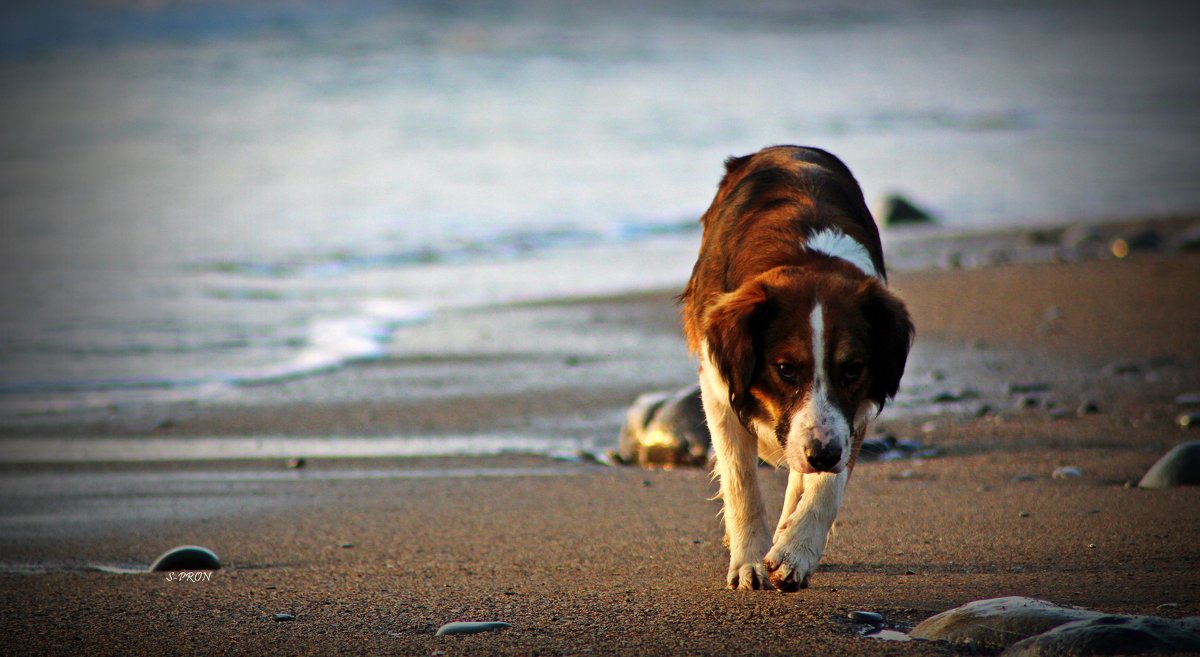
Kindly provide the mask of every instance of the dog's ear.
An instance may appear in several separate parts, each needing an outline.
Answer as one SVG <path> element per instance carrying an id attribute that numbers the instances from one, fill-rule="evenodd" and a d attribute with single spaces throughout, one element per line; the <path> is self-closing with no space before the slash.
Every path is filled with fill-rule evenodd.
<path id="1" fill-rule="evenodd" d="M 724 162 L 727 175 L 734 173 L 743 166 L 753 157 L 753 154 L 749 155 L 741 156 L 729 156 Z"/>
<path id="2" fill-rule="evenodd" d="M 870 398 L 878 404 L 878 409 L 882 410 L 886 401 L 894 397 L 897 392 L 914 336 L 915 329 L 908 312 L 902 301 L 877 280 L 871 280 L 864 284 L 861 293 L 863 297 L 863 312 L 872 332 L 870 348 L 871 352 L 869 367 L 871 378 Z"/>
<path id="3" fill-rule="evenodd" d="M 766 287 L 760 282 L 752 281 L 732 292 L 724 294 L 708 312 L 705 321 L 705 336 L 710 360 L 714 363 L 729 389 L 731 406 L 737 411 L 747 398 L 749 389 L 759 363 L 761 327 L 767 318 L 769 303 Z"/>
<path id="4" fill-rule="evenodd" d="M 728 196 L 733 186 L 742 179 L 741 170 L 752 160 L 754 154 L 742 156 L 731 156 L 726 159 L 724 163 L 725 167 L 725 173 L 718 186 L 718 190 L 713 203 L 714 208 Z"/>

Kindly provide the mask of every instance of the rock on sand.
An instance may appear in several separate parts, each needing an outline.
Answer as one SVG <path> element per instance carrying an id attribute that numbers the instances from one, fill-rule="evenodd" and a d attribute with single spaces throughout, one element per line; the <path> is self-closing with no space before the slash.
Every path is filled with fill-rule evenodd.
<path id="1" fill-rule="evenodd" d="M 971 643 L 986 648 L 1001 649 L 1023 639 L 1034 636 L 1068 622 L 1090 619 L 1104 614 L 1081 608 L 1062 606 L 1032 598 L 1015 596 L 974 601 L 931 617 L 917 625 L 911 632 L 912 638 L 947 641 L 954 643 Z"/>
<path id="2" fill-rule="evenodd" d="M 1023 597 L 1006 597 L 975 601 L 936 615 L 917 625 L 911 632 L 911 638 L 946 641 L 991 650 L 1005 650 L 1000 657 L 1056 657 L 1113 654 L 1142 654 L 1152 652 L 1179 652 L 1200 650 L 1200 618 L 1173 620 L 1150 616 L 1112 615 L 1088 609 L 1058 605 L 1038 599 Z"/>
<path id="3" fill-rule="evenodd" d="M 1178 445 L 1169 451 L 1150 468 L 1139 482 L 1138 488 L 1157 489 L 1185 485 L 1200 485 L 1200 441 L 1189 441 Z"/>
<path id="4" fill-rule="evenodd" d="M 673 394 L 660 392 L 648 393 L 639 397 L 629 409 L 619 437 L 619 447 L 616 455 L 623 463 L 637 463 L 644 466 L 654 464 L 702 465 L 706 462 L 711 442 L 707 427 L 698 386 L 690 386 Z"/>
<path id="5" fill-rule="evenodd" d="M 510 623 L 495 621 L 481 622 L 459 621 L 447 623 L 439 628 L 436 633 L 437 636 L 461 634 L 475 634 L 484 632 L 495 631 L 511 627 Z"/>
<path id="6" fill-rule="evenodd" d="M 207 548 L 191 545 L 174 547 L 159 556 L 151 566 L 149 570 L 153 572 L 172 571 L 215 570 L 220 569 L 220 563 L 216 554 Z"/>
<path id="7" fill-rule="evenodd" d="M 1015 643 L 1003 653 L 1003 657 L 1055 657 L 1072 655 L 1143 654 L 1157 652 L 1191 652 L 1200 650 L 1200 618 L 1173 620 L 1148 616 L 1100 615 L 1094 618 L 1069 622 L 1043 633 Z"/>
<path id="8" fill-rule="evenodd" d="M 890 194 L 884 198 L 883 221 L 884 225 L 889 226 L 912 224 L 931 224 L 934 220 L 930 213 L 919 207 L 907 198 L 899 194 Z"/>

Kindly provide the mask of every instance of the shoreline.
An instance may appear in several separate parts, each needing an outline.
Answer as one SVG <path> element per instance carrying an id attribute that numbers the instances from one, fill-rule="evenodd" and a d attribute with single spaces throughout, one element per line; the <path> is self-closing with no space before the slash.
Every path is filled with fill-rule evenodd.
<path id="1" fill-rule="evenodd" d="M 267 385 L 231 388 L 211 399 L 130 401 L 73 410 L 0 414 L 0 461 L 22 459 L 17 445 L 41 439 L 122 440 L 186 438 L 214 442 L 240 437 L 413 441 L 473 439 L 494 444 L 489 452 L 503 451 L 503 440 L 524 435 L 546 444 L 562 437 L 573 451 L 599 452 L 605 436 L 615 437 L 628 404 L 643 391 L 676 389 L 693 383 L 694 368 L 680 337 L 674 289 L 531 301 L 441 313 L 424 324 L 400 329 L 387 355 L 331 371 Z M 1156 340 L 1128 340 L 1148 315 L 1173 345 L 1186 343 L 1197 326 L 1196 305 L 1178 286 L 1200 278 L 1192 253 L 1173 244 L 1195 231 L 1195 220 L 1175 218 L 1164 220 L 1124 221 L 1090 229 L 1072 258 L 1061 253 L 1069 226 L 1040 230 L 1035 237 L 1021 229 L 984 237 L 944 238 L 931 257 L 942 260 L 945 253 L 974 254 L 939 266 L 891 270 L 891 286 L 912 305 L 919 326 L 913 361 L 887 417 L 914 418 L 977 413 L 982 406 L 1003 407 L 1014 402 L 1000 390 L 1020 378 L 1037 378 L 1038 359 L 1051 358 L 1062 368 L 1096 372 L 1139 358 L 1160 371 L 1179 357 L 1156 348 Z M 1124 259 L 1106 253 L 1111 241 L 1149 231 L 1157 235 L 1159 247 L 1139 249 Z M 1100 316 L 1121 323 L 1120 331 L 1091 326 Z M 1058 382 L 1084 396 L 1088 388 L 1075 378 Z M 1111 290 L 1101 297 L 1090 292 L 1098 276 Z M 957 305 L 945 301 L 965 293 L 974 296 Z M 1042 287 L 1029 280 L 1045 274 L 1051 283 Z M 1156 279 L 1169 283 L 1142 289 L 1143 282 Z M 920 236 L 908 245 L 929 245 L 932 240 Z M 964 246 L 961 239 L 986 241 Z"/>
<path id="2" fill-rule="evenodd" d="M 284 458 L 0 464 L 0 632 L 18 639 L 4 650 L 14 654 L 263 654 L 607 654 L 618 655 L 961 654 L 946 643 L 870 639 L 846 615 L 855 609 L 881 613 L 887 627 L 904 633 L 925 618 L 974 599 L 1019 594 L 1111 612 L 1180 617 L 1200 614 L 1200 520 L 1195 487 L 1150 491 L 1130 487 L 1167 448 L 1193 436 L 1176 425 L 1176 395 L 1200 390 L 1199 253 L 1135 254 L 1128 258 L 894 274 L 891 284 L 909 304 L 919 331 L 899 398 L 874 425 L 935 451 L 932 458 L 863 462 L 855 469 L 832 542 L 810 588 L 795 594 L 729 592 L 723 588 L 725 563 L 714 483 L 702 467 L 647 470 L 527 455 L 380 458 L 308 458 L 303 468 L 289 468 Z M 625 407 L 640 392 L 689 384 L 693 378 L 669 293 L 503 308 L 414 327 L 416 341 L 445 351 L 364 364 L 225 405 L 149 407 L 57 426 L 61 440 L 82 443 L 123 437 L 181 448 L 208 435 L 243 441 L 272 434 L 290 438 L 442 436 L 501 432 L 564 443 L 615 440 Z M 173 546 L 191 544 L 215 550 L 223 566 L 204 581 L 166 581 L 160 573 L 130 573 Z M 452 620 L 504 621 L 513 626 L 501 633 L 437 638 L 435 629 Z M 762 469 L 768 512 L 778 512 L 787 473 Z M 24 435 L 53 425 L 7 426 L 0 443 Z M 1060 466 L 1078 467 L 1079 477 L 1055 479 Z M 1099 412 L 1076 411 L 1086 398 Z M 327 395 L 312 404 L 315 386 Z"/>

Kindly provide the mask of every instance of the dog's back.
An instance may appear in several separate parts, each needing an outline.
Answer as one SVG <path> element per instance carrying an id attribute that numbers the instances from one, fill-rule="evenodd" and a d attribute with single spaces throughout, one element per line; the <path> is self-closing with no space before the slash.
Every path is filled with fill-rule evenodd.
<path id="1" fill-rule="evenodd" d="M 701 337 L 689 328 L 703 325 L 703 313 L 716 296 L 735 290 L 745 281 L 781 264 L 802 264 L 813 256 L 804 246 L 816 231 L 835 229 L 864 248 L 879 279 L 887 280 L 879 233 L 858 184 L 848 167 L 835 155 L 813 147 L 775 146 L 751 155 L 727 159 L 724 176 L 709 210 L 701 217 L 703 233 L 701 250 L 690 280 L 680 299 L 689 349 L 697 351 Z"/>

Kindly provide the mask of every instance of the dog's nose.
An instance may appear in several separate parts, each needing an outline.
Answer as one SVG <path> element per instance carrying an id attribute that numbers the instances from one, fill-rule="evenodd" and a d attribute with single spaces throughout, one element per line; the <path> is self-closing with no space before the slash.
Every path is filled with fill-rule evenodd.
<path id="1" fill-rule="evenodd" d="M 805 448 L 805 456 L 810 466 L 817 471 L 832 471 L 840 461 L 842 454 L 842 448 L 834 443 L 824 444 L 814 441 L 808 443 Z"/>

